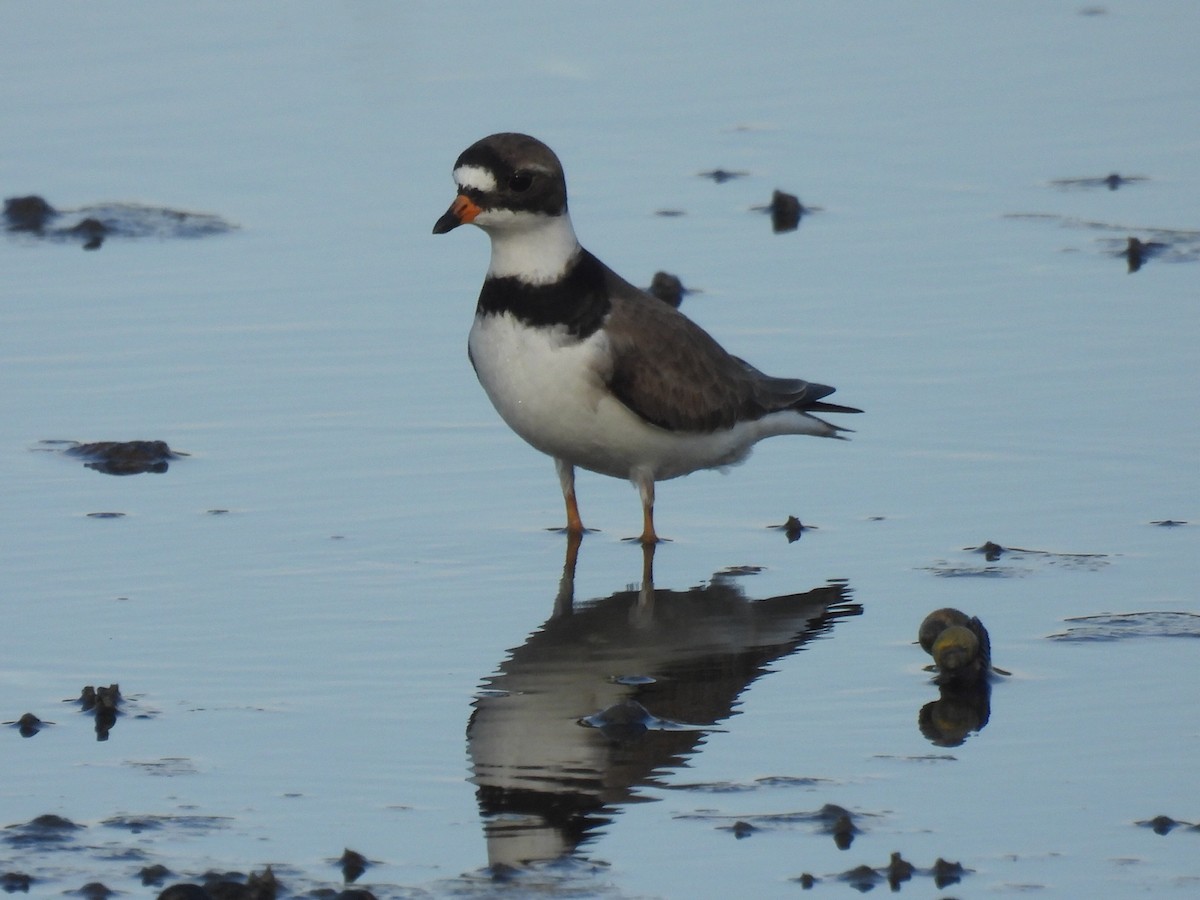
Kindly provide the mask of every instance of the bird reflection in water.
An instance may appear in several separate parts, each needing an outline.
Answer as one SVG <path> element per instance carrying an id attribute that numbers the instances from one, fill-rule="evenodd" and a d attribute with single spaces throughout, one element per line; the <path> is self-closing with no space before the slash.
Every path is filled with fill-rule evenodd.
<path id="1" fill-rule="evenodd" d="M 570 856 L 625 804 L 648 801 L 640 789 L 656 784 L 698 750 L 705 735 L 730 716 L 741 693 L 773 663 L 797 651 L 810 640 L 828 633 L 839 618 L 862 614 L 845 582 L 834 581 L 805 592 L 755 600 L 746 597 L 736 577 L 718 572 L 707 585 L 680 591 L 653 588 L 653 545 L 644 546 L 641 589 L 619 591 L 609 596 L 576 604 L 573 584 L 580 539 L 568 539 L 566 560 L 552 615 L 483 682 L 467 727 L 468 746 L 492 872 L 496 877 L 511 869 Z"/>

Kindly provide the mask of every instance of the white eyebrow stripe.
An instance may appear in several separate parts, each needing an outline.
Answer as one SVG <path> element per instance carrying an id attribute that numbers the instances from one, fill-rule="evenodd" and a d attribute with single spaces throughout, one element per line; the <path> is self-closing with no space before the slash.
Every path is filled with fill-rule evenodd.
<path id="1" fill-rule="evenodd" d="M 471 188 L 486 193 L 496 190 L 497 183 L 493 174 L 487 169 L 479 166 L 469 165 L 463 165 L 456 168 L 453 173 L 454 179 L 460 188 Z"/>

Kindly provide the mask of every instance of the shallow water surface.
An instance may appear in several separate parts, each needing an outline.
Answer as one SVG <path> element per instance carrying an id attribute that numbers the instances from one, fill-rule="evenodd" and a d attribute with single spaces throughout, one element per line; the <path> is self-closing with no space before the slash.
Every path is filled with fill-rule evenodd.
<path id="1" fill-rule="evenodd" d="M 608 5 L 430 8 L 373 4 L 21 6 L 0 9 L 3 196 L 43 195 L 64 210 L 119 205 L 204 212 L 233 227 L 215 235 L 114 237 L 93 250 L 28 234 L 0 234 L 0 604 L 6 633 L 0 682 L 0 871 L 29 874 L 31 896 L 59 896 L 96 880 L 136 898 L 213 871 L 275 871 L 288 897 L 341 886 L 345 847 L 370 861 L 359 882 L 378 896 L 793 896 L 802 890 L 845 895 L 898 853 L 917 868 L 897 889 L 912 896 L 1193 894 L 1200 883 L 1196 678 L 1200 524 L 1197 268 L 1191 243 L 1132 272 L 1106 241 L 1200 232 L 1195 5 L 1114 3 L 1087 16 L 1070 4 L 797 7 L 666 4 L 616 17 Z M 461 149 L 488 132 L 516 128 L 546 139 L 567 165 L 574 222 L 586 246 L 637 284 L 666 269 L 691 288 L 682 307 L 733 351 L 769 372 L 836 384 L 835 400 L 864 408 L 851 441 L 769 440 L 745 466 L 659 485 L 653 577 L 631 536 L 641 524 L 636 493 L 623 483 L 581 472 L 578 493 L 589 533 L 575 555 L 563 536 L 554 467 L 500 424 L 469 369 L 464 342 L 488 253 L 480 233 L 429 234 L 453 195 L 449 169 Z M 947 703 L 915 638 L 925 614 L 950 605 L 987 625 L 998 674 L 981 700 Z M 164 441 L 173 453 L 139 474 L 114 475 L 63 449 L 109 441 Z M 780 235 L 760 210 L 778 188 L 821 210 Z M 79 703 L 82 688 L 118 685 L 122 699 L 111 723 Z M 960 882 L 938 884 L 937 859 L 963 865 Z M 172 874 L 145 886 L 137 871 L 157 863 Z M 1109 172 L 1145 178 L 1110 190 Z M 701 172 L 747 172 L 721 184 Z M 788 516 L 807 527 L 790 543 Z"/>

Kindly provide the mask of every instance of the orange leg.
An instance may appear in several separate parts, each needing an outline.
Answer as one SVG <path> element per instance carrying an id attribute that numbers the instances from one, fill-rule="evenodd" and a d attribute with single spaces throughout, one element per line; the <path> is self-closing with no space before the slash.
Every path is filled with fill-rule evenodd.
<path id="1" fill-rule="evenodd" d="M 554 459 L 559 477 L 566 508 L 567 520 L 566 530 L 569 535 L 582 535 L 586 530 L 582 522 L 577 503 L 574 484 L 574 466 L 560 459 Z"/>
<path id="2" fill-rule="evenodd" d="M 655 486 L 653 477 L 646 475 L 636 475 L 635 480 L 641 497 L 643 509 L 643 532 L 639 539 L 644 546 L 656 545 L 660 540 L 655 531 L 653 519 L 653 512 L 655 493 Z"/>

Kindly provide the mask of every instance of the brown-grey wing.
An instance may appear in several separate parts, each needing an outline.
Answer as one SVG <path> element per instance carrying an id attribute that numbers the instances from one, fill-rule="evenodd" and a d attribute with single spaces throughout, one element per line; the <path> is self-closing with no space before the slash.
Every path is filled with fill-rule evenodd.
<path id="1" fill-rule="evenodd" d="M 611 312 L 605 323 L 613 355 L 612 368 L 608 376 L 608 387 L 631 410 L 650 423 L 674 431 L 708 432 L 732 426 L 737 420 L 758 418 L 771 409 L 762 403 L 763 380 L 773 381 L 725 350 L 697 324 L 663 302 L 631 289 L 615 295 Z"/>

